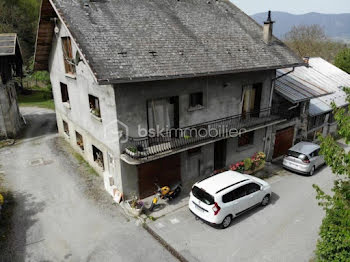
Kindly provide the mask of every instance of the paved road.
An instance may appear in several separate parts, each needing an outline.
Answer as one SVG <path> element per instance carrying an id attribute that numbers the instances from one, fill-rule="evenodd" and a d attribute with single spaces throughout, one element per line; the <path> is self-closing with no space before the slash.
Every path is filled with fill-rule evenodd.
<path id="1" fill-rule="evenodd" d="M 308 177 L 294 174 L 284 171 L 283 175 L 270 178 L 274 193 L 271 204 L 264 208 L 260 207 L 236 218 L 230 228 L 223 230 L 213 228 L 199 220 L 196 220 L 186 207 L 153 222 L 149 226 L 187 259 L 191 261 L 222 261 L 277 262 L 295 262 L 308 261 L 312 258 L 318 236 L 318 232 L 324 213 L 315 200 L 315 190 L 311 187 L 314 182 L 329 192 L 333 182 L 333 176 L 329 168 L 325 167 L 312 177 Z"/>
<path id="2" fill-rule="evenodd" d="M 90 177 L 85 181 L 79 177 L 80 168 L 76 160 L 59 148 L 63 142 L 56 138 L 55 115 L 50 111 L 33 108 L 22 109 L 29 124 L 24 141 L 19 145 L 5 149 L 0 149 L 0 171 L 4 171 L 6 184 L 13 190 L 17 204 L 14 215 L 14 233 L 11 239 L 12 245 L 12 250 L 0 250 L 0 261 L 99 261 L 174 261 L 173 256 L 154 240 L 142 227 L 135 225 L 135 221 L 128 221 L 119 209 L 112 205 L 112 201 L 102 189 L 102 179 Z M 89 184 L 93 186 L 96 181 L 100 181 L 96 189 L 87 188 Z M 90 196 L 96 191 L 100 195 L 95 198 Z"/>

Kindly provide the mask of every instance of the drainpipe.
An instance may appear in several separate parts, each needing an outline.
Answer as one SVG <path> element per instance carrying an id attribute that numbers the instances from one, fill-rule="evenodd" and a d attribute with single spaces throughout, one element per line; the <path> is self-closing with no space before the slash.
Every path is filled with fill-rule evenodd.
<path id="1" fill-rule="evenodd" d="M 288 111 L 289 111 L 296 108 L 300 105 L 299 101 L 297 104 L 289 108 L 288 107 Z"/>

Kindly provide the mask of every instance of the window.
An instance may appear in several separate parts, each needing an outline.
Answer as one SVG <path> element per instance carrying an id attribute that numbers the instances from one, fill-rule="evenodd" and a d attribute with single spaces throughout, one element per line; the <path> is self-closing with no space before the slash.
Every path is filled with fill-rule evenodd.
<path id="1" fill-rule="evenodd" d="M 247 116 L 251 115 L 254 117 L 259 117 L 259 113 L 261 104 L 262 91 L 263 85 L 262 83 L 256 83 L 256 84 L 244 86 L 242 90 L 242 96 L 241 100 L 242 106 L 242 117 L 244 118 Z"/>
<path id="2" fill-rule="evenodd" d="M 79 146 L 81 150 L 84 150 L 84 143 L 82 135 L 78 132 L 76 130 L 76 142 L 78 146 Z"/>
<path id="3" fill-rule="evenodd" d="M 327 115 L 318 115 L 320 116 L 311 117 L 309 120 L 309 130 L 311 130 L 315 128 L 322 127 L 325 123 L 325 116 Z"/>
<path id="4" fill-rule="evenodd" d="M 61 91 L 62 102 L 65 103 L 69 103 L 69 99 L 68 88 L 66 84 L 60 83 Z"/>
<path id="5" fill-rule="evenodd" d="M 65 69 L 66 74 L 70 74 L 75 75 L 75 65 L 73 61 L 73 57 L 72 46 L 70 37 L 62 37 L 62 45 L 64 61 Z"/>
<path id="6" fill-rule="evenodd" d="M 99 99 L 96 97 L 92 95 L 89 95 L 89 99 L 90 113 L 99 118 L 101 118 L 101 114 L 100 107 Z"/>
<path id="7" fill-rule="evenodd" d="M 238 147 L 241 147 L 253 144 L 254 138 L 254 132 L 250 132 L 242 134 L 238 137 Z"/>
<path id="8" fill-rule="evenodd" d="M 260 191 L 261 186 L 255 183 L 250 183 L 245 186 L 247 190 L 247 195 L 254 193 L 258 191 Z"/>
<path id="9" fill-rule="evenodd" d="M 320 149 L 318 149 L 316 150 L 310 154 L 310 156 L 311 158 L 319 156 L 319 153 Z"/>
<path id="10" fill-rule="evenodd" d="M 96 147 L 93 145 L 92 146 L 93 152 L 93 156 L 95 163 L 99 164 L 97 165 L 104 169 L 104 162 L 103 155 L 102 151 L 101 151 Z"/>
<path id="11" fill-rule="evenodd" d="M 193 196 L 194 196 L 201 201 L 208 205 L 213 205 L 215 201 L 214 202 L 214 197 L 208 193 L 201 189 L 195 186 L 194 188 L 193 186 L 192 192 Z"/>
<path id="12" fill-rule="evenodd" d="M 223 196 L 222 200 L 224 203 L 228 203 L 243 197 L 246 196 L 247 192 L 246 191 L 246 186 L 242 186 L 228 193 Z"/>
<path id="13" fill-rule="evenodd" d="M 67 136 L 69 136 L 69 127 L 67 122 L 63 121 L 63 125 L 64 131 Z"/>
<path id="14" fill-rule="evenodd" d="M 192 108 L 196 108 L 203 107 L 203 93 L 201 92 L 197 92 L 199 93 L 194 93 L 190 94 L 190 103 L 189 107 Z"/>
<path id="15" fill-rule="evenodd" d="M 304 154 L 300 153 L 290 150 L 288 150 L 287 155 L 292 157 L 297 158 L 303 161 L 305 161 L 309 160 L 307 156 Z"/>

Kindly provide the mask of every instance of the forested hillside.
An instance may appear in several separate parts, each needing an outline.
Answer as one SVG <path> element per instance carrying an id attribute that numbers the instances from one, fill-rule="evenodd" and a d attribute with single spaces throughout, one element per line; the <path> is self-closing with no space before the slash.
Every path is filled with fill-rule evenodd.
<path id="1" fill-rule="evenodd" d="M 36 34 L 40 6 L 41 0 L 0 0 L 0 33 L 17 33 L 19 37 L 22 50 L 26 64 L 28 64 L 34 54 L 34 50 Z"/>

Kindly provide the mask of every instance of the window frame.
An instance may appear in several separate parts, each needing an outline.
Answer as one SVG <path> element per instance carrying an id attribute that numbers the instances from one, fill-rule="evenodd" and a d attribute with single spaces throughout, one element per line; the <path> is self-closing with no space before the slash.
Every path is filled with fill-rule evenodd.
<path id="1" fill-rule="evenodd" d="M 92 146 L 92 150 L 93 158 L 94 162 L 101 168 L 104 170 L 105 170 L 105 162 L 103 153 L 99 148 L 94 145 L 90 145 Z M 101 161 L 102 159 L 101 165 L 97 162 L 98 158 L 97 153 L 101 153 L 102 158 Z"/>
<path id="2" fill-rule="evenodd" d="M 68 122 L 64 120 L 62 120 L 63 126 L 63 130 L 65 134 L 69 137 L 70 137 L 70 131 Z"/>
<path id="3" fill-rule="evenodd" d="M 204 106 L 204 94 L 201 90 L 200 92 L 196 92 L 192 93 L 189 94 L 189 109 L 196 109 L 203 108 Z M 197 98 L 199 97 L 195 97 L 199 95 L 201 97 Z"/>
<path id="4" fill-rule="evenodd" d="M 88 97 L 89 102 L 89 106 L 90 114 L 99 119 L 101 119 L 101 110 L 100 101 L 98 97 L 91 94 L 89 94 Z M 94 101 L 94 103 L 91 102 Z M 93 107 L 92 105 L 93 103 Z"/>
<path id="5" fill-rule="evenodd" d="M 237 142 L 238 148 L 243 148 L 249 146 L 254 145 L 255 136 L 255 132 L 253 131 L 249 131 L 251 132 L 248 132 L 241 134 L 238 136 L 238 140 Z M 240 139 L 244 139 L 245 136 L 248 136 L 250 134 L 248 142 L 243 144 L 241 142 L 242 140 Z M 243 135 L 244 137 L 242 137 Z"/>
<path id="6" fill-rule="evenodd" d="M 60 82 L 61 98 L 62 103 L 65 103 L 70 104 L 70 100 L 69 96 L 68 85 L 64 83 Z M 66 89 L 64 90 L 66 94 L 65 95 L 64 97 L 63 89 Z"/>
<path id="7" fill-rule="evenodd" d="M 83 135 L 81 134 L 77 131 L 75 131 L 76 141 L 77 146 L 83 151 L 85 150 L 84 141 Z M 81 144 L 83 145 L 80 145 L 78 140 L 81 140 Z M 78 138 L 80 137 L 81 139 Z"/>
<path id="8" fill-rule="evenodd" d="M 65 72 L 66 74 L 75 76 L 76 74 L 76 67 L 74 63 L 73 65 L 73 51 L 71 38 L 68 36 L 63 36 L 65 37 L 61 37 L 61 43 L 62 47 L 63 57 Z"/>

